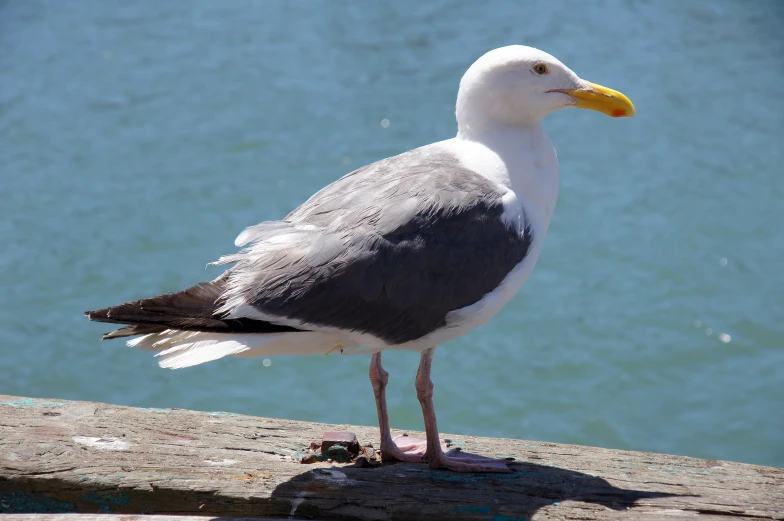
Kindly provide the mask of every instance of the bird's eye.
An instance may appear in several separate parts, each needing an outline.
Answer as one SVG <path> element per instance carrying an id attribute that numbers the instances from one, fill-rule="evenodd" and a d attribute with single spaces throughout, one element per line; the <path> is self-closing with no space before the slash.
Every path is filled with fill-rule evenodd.
<path id="1" fill-rule="evenodd" d="M 547 66 L 543 63 L 539 63 L 539 64 L 534 65 L 533 70 L 536 74 L 541 75 L 545 74 L 549 71 L 548 70 Z"/>

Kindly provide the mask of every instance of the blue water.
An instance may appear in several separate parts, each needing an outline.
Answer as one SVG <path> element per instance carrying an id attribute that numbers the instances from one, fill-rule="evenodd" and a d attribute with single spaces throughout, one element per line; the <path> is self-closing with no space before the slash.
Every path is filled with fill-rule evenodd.
<path id="1" fill-rule="evenodd" d="M 179 289 L 218 274 L 204 264 L 234 250 L 233 239 L 244 226 L 281 217 L 319 188 L 360 165 L 454 135 L 453 105 L 461 73 L 483 52 L 508 43 L 526 43 L 553 53 L 584 78 L 623 91 L 635 102 L 638 118 L 621 120 L 570 108 L 545 121 L 561 160 L 561 195 L 543 255 L 525 288 L 490 324 L 438 349 L 434 367 L 439 425 L 444 432 L 512 437 L 661 452 L 784 466 L 784 31 L 784 4 L 775 0 L 692 2 L 418 2 L 371 3 L 231 1 L 154 2 L 10 0 L 0 7 L 0 393 L 102 401 L 148 407 L 182 407 L 341 423 L 376 424 L 376 414 L 367 375 L 368 357 L 323 356 L 221 361 L 176 372 L 159 369 L 151 355 L 98 339 L 108 326 L 86 322 L 81 311 Z M 385 354 L 391 380 L 389 395 L 392 424 L 405 429 L 423 428 L 413 386 L 417 354 Z"/>

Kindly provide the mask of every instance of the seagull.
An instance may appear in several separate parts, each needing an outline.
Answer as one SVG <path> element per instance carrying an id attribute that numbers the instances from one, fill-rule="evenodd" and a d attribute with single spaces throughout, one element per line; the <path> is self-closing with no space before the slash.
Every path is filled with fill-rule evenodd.
<path id="1" fill-rule="evenodd" d="M 264 222 L 243 230 L 234 242 L 239 252 L 221 257 L 215 264 L 232 265 L 216 279 L 174 292 L 85 313 L 91 320 L 125 325 L 102 338 L 133 337 L 127 345 L 153 351 L 163 368 L 183 368 L 230 356 L 249 357 L 338 353 L 371 355 L 369 375 L 377 407 L 383 461 L 427 462 L 430 468 L 470 472 L 510 472 L 509 462 L 444 448 L 440 441 L 433 401 L 432 364 L 436 347 L 484 324 L 508 302 L 530 276 L 540 255 L 559 192 L 559 167 L 555 151 L 540 122 L 550 113 L 569 106 L 594 110 L 613 117 L 634 117 L 635 107 L 623 93 L 583 80 L 550 54 L 531 47 L 514 45 L 488 51 L 470 66 L 460 81 L 456 105 L 457 135 L 359 168 L 322 189 L 282 220 Z M 382 365 L 382 352 L 393 349 L 421 352 L 414 386 L 423 411 L 426 439 L 391 436 L 385 392 L 389 377 Z"/>

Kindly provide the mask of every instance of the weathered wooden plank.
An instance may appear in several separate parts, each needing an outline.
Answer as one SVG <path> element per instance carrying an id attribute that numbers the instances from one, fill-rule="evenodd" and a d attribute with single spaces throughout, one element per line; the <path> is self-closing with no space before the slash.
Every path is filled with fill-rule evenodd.
<path id="1" fill-rule="evenodd" d="M 286 517 L 227 517 L 205 516 L 175 516 L 155 515 L 133 514 L 3 514 L 3 521 L 219 521 L 287 521 L 292 518 Z"/>
<path id="2" fill-rule="evenodd" d="M 2 521 L 289 521 L 297 518 L 292 515 L 284 518 L 254 517 L 229 517 L 186 515 L 156 515 L 134 514 L 86 514 L 72 513 L 58 514 L 3 514 Z M 727 521 L 727 517 L 722 515 L 702 514 L 691 513 L 687 517 L 697 517 L 699 521 Z M 663 512 L 656 515 L 645 514 L 644 520 L 647 521 L 659 519 L 665 519 L 669 521 L 673 521 L 673 515 Z M 485 517 L 491 521 L 506 521 L 510 519 L 517 519 L 501 516 Z M 538 514 L 535 519 L 541 519 Z M 578 519 L 587 519 L 583 516 Z M 739 519 L 737 516 L 730 519 Z"/>
<path id="3" fill-rule="evenodd" d="M 377 468 L 319 463 L 308 465 L 297 463 L 293 456 L 327 431 L 354 431 L 362 443 L 378 443 L 378 429 L 343 425 L 327 425 L 222 413 L 169 409 L 139 409 L 98 403 L 32 399 L 0 395 L 0 512 L 99 513 L 162 514 L 249 517 L 385 520 L 645 519 L 700 516 L 704 520 L 715 516 L 754 519 L 784 519 L 784 470 L 729 462 L 540 442 L 446 435 L 470 450 L 490 456 L 512 456 L 521 462 L 510 475 L 458 474 L 446 471 L 432 471 L 423 464 L 392 464 Z"/>

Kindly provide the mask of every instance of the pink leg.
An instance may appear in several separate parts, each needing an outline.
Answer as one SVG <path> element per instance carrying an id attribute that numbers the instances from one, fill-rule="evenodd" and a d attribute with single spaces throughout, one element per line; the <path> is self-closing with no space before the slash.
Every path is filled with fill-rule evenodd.
<path id="1" fill-rule="evenodd" d="M 381 363 L 381 352 L 372 355 L 369 374 L 375 397 L 379 421 L 381 444 L 380 448 L 383 461 L 422 462 L 425 451 L 425 441 L 414 438 L 402 437 L 392 438 L 390 430 L 385 393 L 385 389 L 388 382 L 388 373 L 384 369 Z"/>
<path id="2" fill-rule="evenodd" d="M 499 460 L 457 451 L 445 454 L 440 444 L 435 412 L 432 400 L 434 386 L 430 377 L 433 356 L 436 348 L 432 347 L 422 352 L 420 363 L 416 378 L 416 385 L 417 395 L 423 411 L 427 442 L 427 447 L 424 458 L 432 469 L 440 468 L 468 472 L 511 472 L 506 460 Z"/>

